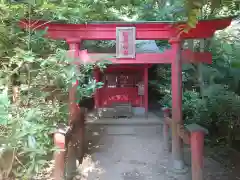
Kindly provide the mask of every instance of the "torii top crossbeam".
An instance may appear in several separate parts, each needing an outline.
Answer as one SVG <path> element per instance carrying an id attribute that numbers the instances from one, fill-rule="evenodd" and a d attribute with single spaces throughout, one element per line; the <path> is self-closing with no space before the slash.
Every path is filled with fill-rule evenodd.
<path id="1" fill-rule="evenodd" d="M 24 28 L 28 28 L 30 25 L 32 29 L 43 29 L 48 28 L 48 32 L 47 36 L 53 39 L 62 39 L 70 41 L 78 39 L 81 40 L 116 40 L 116 27 L 136 27 L 136 39 L 147 40 L 154 40 L 169 39 L 175 37 L 179 30 L 179 26 L 183 25 L 184 26 L 186 22 L 123 22 L 96 22 L 81 24 L 66 24 L 57 22 L 37 21 L 39 20 L 29 22 L 24 20 L 20 21 L 20 27 Z M 223 29 L 230 25 L 232 18 L 222 18 L 224 19 L 204 20 L 200 20 L 196 26 L 196 28 L 192 28 L 188 33 L 182 33 L 180 38 L 185 39 L 190 39 L 192 38 L 199 39 L 212 37 L 215 31 Z"/>

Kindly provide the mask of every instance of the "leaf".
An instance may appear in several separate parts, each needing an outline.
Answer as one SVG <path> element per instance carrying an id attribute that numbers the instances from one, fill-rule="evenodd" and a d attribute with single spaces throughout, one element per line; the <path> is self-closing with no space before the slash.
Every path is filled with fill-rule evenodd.
<path id="1" fill-rule="evenodd" d="M 11 104 L 10 103 L 8 96 L 8 93 L 6 89 L 4 90 L 0 93 L 0 106 L 2 106 L 6 108 L 9 108 L 7 107 Z"/>
<path id="2" fill-rule="evenodd" d="M 223 46 L 223 50 L 225 50 L 227 54 L 230 54 L 231 55 L 233 51 L 232 45 L 227 43 L 223 43 L 222 46 Z"/>
<path id="3" fill-rule="evenodd" d="M 198 19 L 197 19 L 200 13 L 200 9 L 193 9 L 191 10 L 190 10 L 187 23 L 191 28 L 195 28 L 197 23 L 198 23 Z"/>
<path id="4" fill-rule="evenodd" d="M 41 67 L 47 67 L 45 66 L 49 65 L 49 61 L 47 60 L 43 60 L 40 64 Z"/>
<path id="5" fill-rule="evenodd" d="M 27 175 L 31 175 L 34 170 L 35 166 L 34 158 L 31 163 L 30 164 L 30 165 L 27 170 Z"/>
<path id="6" fill-rule="evenodd" d="M 29 147 L 34 149 L 35 147 L 36 149 L 36 141 L 34 137 L 30 135 L 28 137 L 28 145 Z"/>
<path id="7" fill-rule="evenodd" d="M 32 121 L 32 120 L 37 118 L 40 113 L 37 109 L 32 109 L 28 111 L 26 115 L 25 120 L 24 122 L 27 123 L 30 121 Z"/>
<path id="8" fill-rule="evenodd" d="M 6 115 L 0 114 L 0 125 L 7 125 L 8 123 L 7 113 Z"/>
<path id="9" fill-rule="evenodd" d="M 234 68 L 240 68 L 240 62 L 238 61 L 234 61 L 232 62 L 231 63 L 231 67 Z"/>

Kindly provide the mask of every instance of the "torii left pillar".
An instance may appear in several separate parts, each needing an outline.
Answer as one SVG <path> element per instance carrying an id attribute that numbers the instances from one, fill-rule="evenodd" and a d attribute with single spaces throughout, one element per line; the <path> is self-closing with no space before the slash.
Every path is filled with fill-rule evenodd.
<path id="1" fill-rule="evenodd" d="M 171 67 L 172 77 L 171 75 L 172 81 L 172 120 L 173 118 L 172 125 L 172 152 L 173 166 L 173 170 L 176 172 L 184 172 L 186 169 L 183 158 L 183 142 L 179 135 L 178 134 L 178 125 L 179 125 L 183 124 L 182 115 L 182 67 L 181 56 L 182 44 L 181 40 L 177 39 L 175 39 L 170 42 L 171 43 L 172 51 L 175 55 L 174 59 L 172 59 Z"/>
<path id="2" fill-rule="evenodd" d="M 83 149 L 84 127 L 84 122 L 85 118 L 81 115 L 81 110 L 77 103 L 77 99 L 76 94 L 77 90 L 78 82 L 73 82 L 73 83 L 69 89 L 69 125 L 75 122 L 76 121 L 80 121 L 83 123 L 76 123 L 81 126 L 80 127 L 76 127 L 78 131 L 74 131 L 71 137 L 71 141 L 68 145 L 68 147 L 66 147 L 65 140 L 64 142 L 64 146 L 61 146 L 62 151 L 58 153 L 57 151 L 54 156 L 55 162 L 54 175 L 53 173 L 54 179 L 55 180 L 62 180 L 65 175 L 64 173 L 66 169 L 66 176 L 67 179 L 71 179 L 74 175 L 76 168 L 76 160 L 81 158 L 83 154 Z M 79 39 L 76 39 L 72 40 L 67 40 L 68 45 L 69 43 L 69 48 L 70 52 L 69 54 L 70 58 L 78 58 L 79 56 L 80 41 Z M 68 149 L 67 154 L 67 162 L 65 162 L 65 155 L 66 157 L 65 149 L 67 148 Z M 81 154 L 80 156 L 79 154 L 79 150 Z"/>
<path id="3" fill-rule="evenodd" d="M 77 99 L 77 92 L 78 82 L 73 82 L 72 87 L 69 87 L 69 125 L 71 122 L 74 126 L 74 129 L 71 136 L 71 140 L 69 144 L 68 145 L 66 169 L 66 178 L 71 180 L 74 176 L 76 172 L 77 167 L 76 166 L 76 160 L 82 161 L 84 150 L 84 130 L 85 112 L 85 108 L 81 107 L 79 107 Z M 81 61 L 83 59 L 79 59 L 79 55 L 80 45 L 81 39 L 71 39 L 66 41 L 69 44 L 70 56 Z M 76 67 L 76 71 L 79 67 Z"/>
<path id="4" fill-rule="evenodd" d="M 69 123 L 72 122 L 73 119 L 75 114 L 78 109 L 76 94 L 78 83 L 79 82 L 73 82 L 72 87 L 69 87 Z M 67 40 L 67 42 L 69 46 L 69 54 L 70 58 L 78 58 L 79 56 L 80 40 Z"/>

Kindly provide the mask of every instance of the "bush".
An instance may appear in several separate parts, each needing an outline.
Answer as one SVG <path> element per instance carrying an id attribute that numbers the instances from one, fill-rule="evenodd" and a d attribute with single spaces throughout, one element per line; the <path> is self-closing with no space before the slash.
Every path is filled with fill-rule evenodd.
<path id="1" fill-rule="evenodd" d="M 183 104 L 182 106 L 183 110 L 183 114 L 184 124 L 197 123 L 209 129 L 211 135 L 224 137 L 227 141 L 228 144 L 231 144 L 234 139 L 234 133 L 235 129 L 239 123 L 240 111 L 239 112 L 240 106 L 240 98 L 237 94 L 220 84 L 215 84 L 207 86 L 204 90 L 201 98 L 198 92 L 191 91 L 185 91 L 183 94 Z M 160 102 L 163 106 L 172 107 L 171 97 L 170 94 L 166 94 Z M 227 131 L 224 134 L 223 128 Z M 218 130 L 221 129 L 221 132 Z"/>
<path id="2" fill-rule="evenodd" d="M 23 79 L 18 80 L 22 86 L 16 85 L 20 92 L 17 103 L 11 101 L 13 94 L 9 94 L 10 90 L 13 89 L 13 84 L 10 83 L 3 86 L 5 88 L 0 95 L 0 124 L 2 128 L 0 132 L 2 135 L 0 138 L 1 160 L 5 161 L 6 153 L 10 154 L 12 161 L 10 161 L 6 168 L 11 170 L 5 173 L 6 178 L 11 171 L 17 177 L 26 178 L 31 179 L 48 161 L 48 155 L 54 151 L 53 143 L 50 135 L 53 131 L 57 123 L 61 122 L 66 123 L 68 119 L 68 100 L 60 102 L 61 97 L 68 97 L 68 88 L 72 86 L 72 82 L 79 82 L 77 89 L 77 103 L 87 97 L 91 97 L 95 90 L 101 87 L 102 83 L 100 82 L 96 82 L 91 75 L 94 68 L 97 67 L 104 68 L 106 63 L 89 64 L 81 66 L 80 71 L 74 66 L 67 63 L 72 59 L 66 58 L 66 51 L 60 50 L 44 59 L 40 58 L 35 54 L 31 52 L 18 49 L 15 56 L 9 60 L 13 61 L 19 65 L 18 67 L 21 71 L 21 75 Z M 11 67 L 4 69 L 2 79 L 11 79 L 14 69 L 13 71 Z M 25 69 L 21 65 L 28 65 Z M 46 99 L 50 96 L 50 100 Z"/>

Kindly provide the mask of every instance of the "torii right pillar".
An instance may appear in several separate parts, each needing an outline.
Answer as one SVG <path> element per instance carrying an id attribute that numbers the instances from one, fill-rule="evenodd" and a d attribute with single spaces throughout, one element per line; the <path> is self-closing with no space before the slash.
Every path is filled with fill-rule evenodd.
<path id="1" fill-rule="evenodd" d="M 179 39 L 175 39 L 170 41 L 173 55 L 172 57 L 174 57 L 172 60 L 171 64 L 171 68 L 172 92 L 172 120 L 173 118 L 172 125 L 172 150 L 173 170 L 180 173 L 186 171 L 186 167 L 184 163 L 183 156 L 183 143 L 182 139 L 178 135 L 177 128 L 179 124 L 183 124 L 182 115 L 182 64 L 181 59 L 182 41 Z"/>

